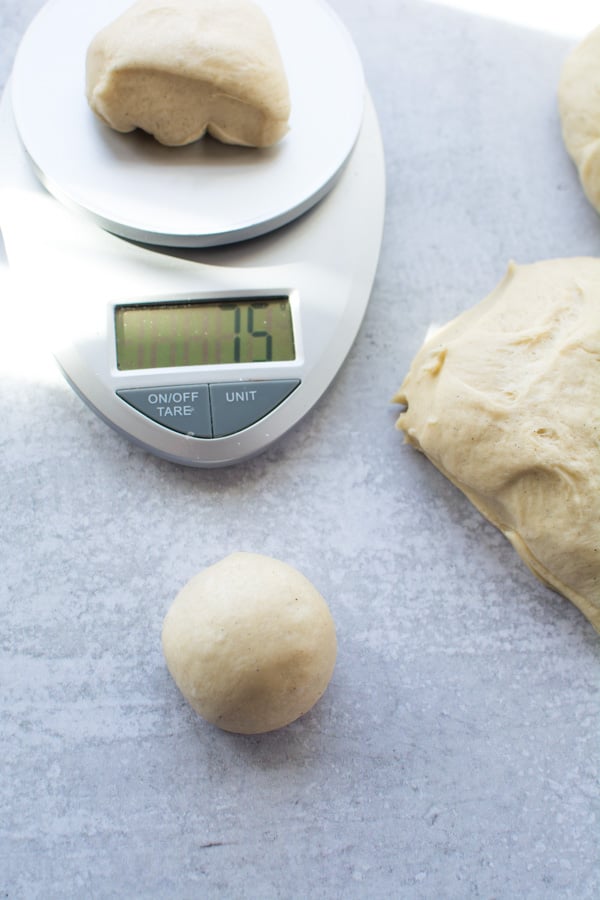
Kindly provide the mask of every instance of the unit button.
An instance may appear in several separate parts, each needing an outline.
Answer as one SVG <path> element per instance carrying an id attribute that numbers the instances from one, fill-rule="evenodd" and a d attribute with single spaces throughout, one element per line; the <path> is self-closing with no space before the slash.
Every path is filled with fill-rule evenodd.
<path id="1" fill-rule="evenodd" d="M 214 437 L 221 437 L 235 433 L 255 423 L 269 413 L 291 394 L 300 383 L 298 379 L 288 379 L 284 380 L 254 381 L 210 384 L 210 395 Z"/>
<path id="2" fill-rule="evenodd" d="M 126 389 L 116 391 L 120 397 L 137 410 L 156 422 L 174 431 L 196 437 L 208 438 L 212 437 L 209 391 L 207 385 L 179 385 L 167 387 Z"/>

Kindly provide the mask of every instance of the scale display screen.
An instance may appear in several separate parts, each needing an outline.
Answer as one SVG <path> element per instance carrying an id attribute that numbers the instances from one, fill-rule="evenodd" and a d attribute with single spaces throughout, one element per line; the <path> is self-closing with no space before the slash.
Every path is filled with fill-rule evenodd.
<path id="1" fill-rule="evenodd" d="M 115 307 L 115 323 L 117 362 L 118 369 L 123 371 L 139 369 L 287 361 L 295 359 L 295 345 L 289 297 L 284 296 L 212 301 L 195 301 L 122 305 Z"/>

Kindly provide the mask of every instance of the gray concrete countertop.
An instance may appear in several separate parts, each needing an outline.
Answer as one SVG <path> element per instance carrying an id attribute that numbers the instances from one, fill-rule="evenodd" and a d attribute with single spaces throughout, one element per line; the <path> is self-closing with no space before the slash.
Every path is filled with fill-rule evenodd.
<path id="1" fill-rule="evenodd" d="M 296 428 L 262 456 L 235 468 L 208 471 L 181 468 L 146 454 L 110 430 L 84 406 L 44 354 L 32 365 L 10 323 L 11 289 L 5 269 L 0 265 L 2 324 L 0 331 L 1 628 L 0 895 L 9 898 L 344 898 L 596 898 L 599 894 L 600 640 L 575 608 L 534 579 L 501 535 L 393 428 L 397 410 L 389 403 L 430 323 L 445 321 L 481 299 L 501 278 L 508 262 L 599 253 L 600 227 L 561 143 L 555 95 L 561 63 L 577 35 L 418 0 L 333 0 L 359 47 L 386 146 L 388 189 L 386 227 L 378 273 L 364 325 L 345 365 L 321 402 Z M 297 566 L 327 598 L 338 628 L 339 656 L 331 686 L 312 712 L 280 732 L 249 738 L 223 733 L 201 721 L 184 702 L 165 669 L 159 641 L 162 618 L 179 588 L 201 568 L 240 548 L 270 554 Z M 0 86 L 6 82 L 20 36 L 40 5 L 38 0 L 0 0 Z"/>

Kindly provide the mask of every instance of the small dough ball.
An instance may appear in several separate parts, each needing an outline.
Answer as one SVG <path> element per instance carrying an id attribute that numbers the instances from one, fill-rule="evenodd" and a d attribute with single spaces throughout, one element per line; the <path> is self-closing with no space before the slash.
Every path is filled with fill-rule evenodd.
<path id="1" fill-rule="evenodd" d="M 308 711 L 323 694 L 332 676 L 337 650 L 335 627 L 327 604 L 311 583 L 294 568 L 280 561 L 258 554 L 239 552 L 231 555 L 193 577 L 178 594 L 165 618 L 162 633 L 162 645 L 168 669 L 185 698 L 203 718 L 227 731 L 248 734 L 267 732 L 287 725 Z"/>
<path id="2" fill-rule="evenodd" d="M 395 399 L 407 407 L 397 420 L 408 442 L 418 449 L 471 500 L 478 510 L 503 532 L 536 576 L 572 601 L 600 632 L 600 259 L 576 258 L 544 261 L 520 267 L 512 262 L 504 279 L 489 296 L 430 336 L 417 354 Z"/>
<path id="3" fill-rule="evenodd" d="M 225 143 L 258 147 L 272 146 L 287 133 L 290 110 L 289 88 L 281 56 L 268 19 L 261 9 L 250 0 L 138 0 L 119 17 L 96 35 L 88 49 L 86 63 L 86 92 L 89 105 L 102 120 L 116 131 L 129 132 L 138 127 L 151 134 L 163 145 L 182 146 L 201 138 L 206 132 Z"/>
<path id="4" fill-rule="evenodd" d="M 559 81 L 558 96 L 563 138 L 567 150 L 577 167 L 581 183 L 587 197 L 596 210 L 600 213 L 600 28 L 597 28 L 572 50 L 564 62 Z"/>

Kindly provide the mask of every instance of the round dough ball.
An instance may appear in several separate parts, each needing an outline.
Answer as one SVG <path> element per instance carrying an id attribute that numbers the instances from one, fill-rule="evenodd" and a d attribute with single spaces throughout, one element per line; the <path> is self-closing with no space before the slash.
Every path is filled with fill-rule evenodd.
<path id="1" fill-rule="evenodd" d="M 321 595 L 303 575 L 286 563 L 258 554 L 239 552 L 231 555 L 193 577 L 178 594 L 165 618 L 162 633 L 162 645 L 168 669 L 185 698 L 204 719 L 227 731 L 249 734 L 267 732 L 287 725 L 309 710 L 323 694 L 333 673 L 337 650 L 335 627 L 328 607 Z"/>
<path id="2" fill-rule="evenodd" d="M 558 96 L 563 138 L 567 150 L 577 167 L 581 183 L 587 197 L 596 210 L 600 212 L 600 28 L 597 28 L 572 50 L 563 64 L 558 89 Z"/>

